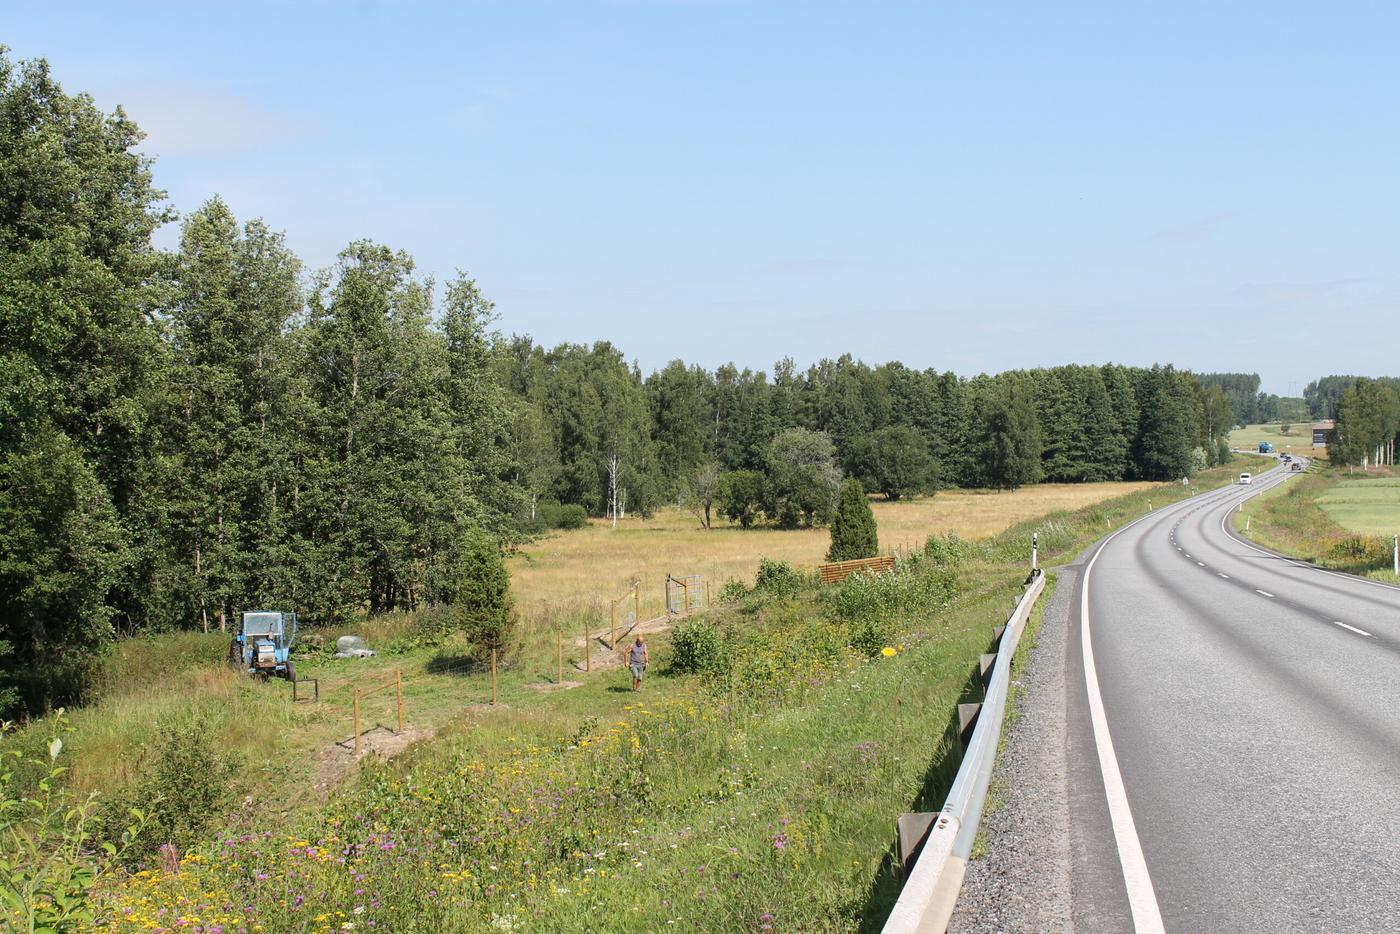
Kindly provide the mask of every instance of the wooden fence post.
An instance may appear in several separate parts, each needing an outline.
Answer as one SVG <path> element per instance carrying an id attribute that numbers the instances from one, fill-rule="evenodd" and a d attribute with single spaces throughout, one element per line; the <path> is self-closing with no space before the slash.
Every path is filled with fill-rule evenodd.
<path id="1" fill-rule="evenodd" d="M 640 611 L 640 585 L 635 583 L 633 587 L 634 607 L 634 621 L 635 625 L 640 626 L 641 622 Z"/>
<path id="2" fill-rule="evenodd" d="M 399 668 L 396 672 L 396 696 L 397 718 L 398 733 L 402 733 L 404 729 L 404 711 L 402 689 L 402 672 Z"/>
<path id="3" fill-rule="evenodd" d="M 615 651 L 616 643 L 617 601 L 613 601 L 611 605 L 610 640 L 610 649 Z"/>
<path id="4" fill-rule="evenodd" d="M 562 673 L 562 629 L 556 627 L 557 645 L 557 674 L 556 683 L 561 685 L 563 680 Z"/>
<path id="5" fill-rule="evenodd" d="M 360 751 L 360 716 L 359 689 L 357 685 L 354 689 L 353 712 L 354 744 L 354 754 L 358 758 Z"/>
<path id="6" fill-rule="evenodd" d="M 583 623 L 584 633 L 583 649 L 585 658 L 585 671 L 591 672 L 591 651 L 589 643 L 590 639 L 588 624 L 586 618 Z"/>
<path id="7" fill-rule="evenodd" d="M 494 706 L 497 702 L 497 649 L 493 646 L 491 657 L 491 672 L 492 694 L 491 704 Z"/>

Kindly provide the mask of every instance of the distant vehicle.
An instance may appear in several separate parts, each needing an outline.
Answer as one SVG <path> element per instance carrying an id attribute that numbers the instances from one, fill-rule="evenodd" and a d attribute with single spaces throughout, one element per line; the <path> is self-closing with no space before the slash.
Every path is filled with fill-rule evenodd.
<path id="1" fill-rule="evenodd" d="M 1291 468 L 1292 471 L 1299 471 L 1303 470 L 1303 466 L 1301 462 L 1293 462 Z"/>
<path id="2" fill-rule="evenodd" d="M 1272 453 L 1274 451 L 1274 447 L 1271 442 L 1265 441 L 1261 441 L 1258 446 L 1258 452 L 1262 454 Z"/>
<path id="3" fill-rule="evenodd" d="M 1284 462 L 1289 462 L 1292 458 L 1291 454 L 1287 453 L 1280 454 L 1280 459 Z"/>
<path id="4" fill-rule="evenodd" d="M 1238 483 L 1242 485 L 1252 485 L 1252 475 L 1248 472 L 1242 472 L 1239 477 Z"/>

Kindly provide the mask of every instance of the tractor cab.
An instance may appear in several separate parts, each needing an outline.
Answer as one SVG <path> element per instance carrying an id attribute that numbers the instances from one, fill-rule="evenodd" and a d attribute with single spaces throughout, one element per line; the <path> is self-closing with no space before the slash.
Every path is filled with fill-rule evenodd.
<path id="1" fill-rule="evenodd" d="M 297 621 L 295 612 L 248 611 L 243 613 L 241 631 L 235 636 L 230 648 L 230 660 L 235 666 L 264 678 L 274 675 L 295 681 L 295 669 L 290 657 L 290 648 L 295 637 Z"/>

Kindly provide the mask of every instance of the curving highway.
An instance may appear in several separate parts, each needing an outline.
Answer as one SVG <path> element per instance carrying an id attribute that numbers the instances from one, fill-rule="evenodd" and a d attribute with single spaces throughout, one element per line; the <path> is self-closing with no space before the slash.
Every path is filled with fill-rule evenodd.
<path id="1" fill-rule="evenodd" d="M 1290 478 L 1281 467 L 1260 475 L 1252 486 L 1235 486 L 1159 510 L 1113 534 L 1087 553 L 1072 604 L 1066 691 L 1069 813 L 1073 922 L 1080 931 L 1400 931 L 1400 589 L 1320 570 L 1261 550 L 1233 534 L 1227 517 L 1243 500 Z"/>

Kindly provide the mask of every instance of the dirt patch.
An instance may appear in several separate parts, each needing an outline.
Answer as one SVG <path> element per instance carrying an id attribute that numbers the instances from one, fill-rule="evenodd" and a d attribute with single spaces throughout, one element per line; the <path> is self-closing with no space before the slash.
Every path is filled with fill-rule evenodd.
<path id="1" fill-rule="evenodd" d="M 529 689 L 544 693 L 549 693 L 576 688 L 582 686 L 582 682 L 576 681 L 564 681 L 560 682 L 541 682 L 528 685 Z"/>
<path id="2" fill-rule="evenodd" d="M 586 670 L 581 662 L 572 662 L 577 670 L 606 671 L 623 667 L 627 651 L 634 636 L 639 633 L 647 635 L 669 629 L 676 620 L 683 619 L 684 615 L 678 616 L 663 616 L 643 621 L 639 624 L 618 632 L 615 650 L 609 649 L 605 634 L 591 640 L 591 666 Z M 575 640 L 576 645 L 582 644 L 582 640 Z"/>
<path id="3" fill-rule="evenodd" d="M 352 771 L 356 764 L 353 739 L 347 739 L 333 744 L 322 752 L 317 762 L 313 786 L 318 794 L 324 798 L 331 788 L 338 784 Z M 434 735 L 434 730 L 406 727 L 400 734 L 383 727 L 364 732 L 360 739 L 360 757 L 373 756 L 384 761 L 400 753 L 417 741 L 427 739 Z"/>

